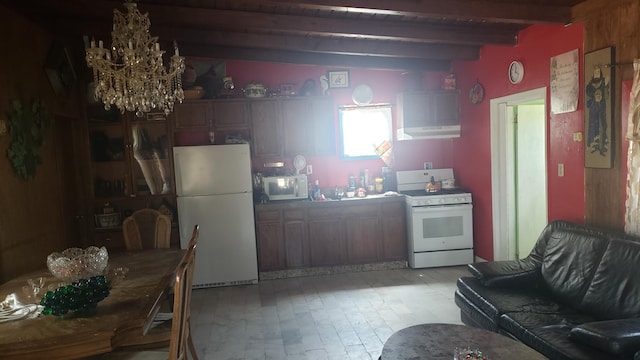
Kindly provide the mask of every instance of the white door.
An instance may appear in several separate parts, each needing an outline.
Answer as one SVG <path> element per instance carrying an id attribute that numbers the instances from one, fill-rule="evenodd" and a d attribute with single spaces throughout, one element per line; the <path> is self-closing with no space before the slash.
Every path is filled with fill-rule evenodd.
<path id="1" fill-rule="evenodd" d="M 494 260 L 514 259 L 519 255 L 524 258 L 528 253 L 531 241 L 535 241 L 541 229 L 533 229 L 546 225 L 548 220 L 547 207 L 546 139 L 546 87 L 491 100 L 492 194 Z M 527 109 L 518 110 L 518 118 L 514 108 L 526 104 L 534 104 L 538 106 Z M 517 120 L 522 116 L 526 116 L 521 125 Z M 536 238 L 530 239 L 534 232 Z M 518 252 L 518 244 L 522 248 Z M 522 240 L 517 240 L 519 235 Z"/>
<path id="2" fill-rule="evenodd" d="M 539 235 L 547 223 L 547 195 L 546 156 L 546 133 L 545 108 L 543 103 L 535 102 L 512 106 L 515 120 L 515 184 L 516 225 L 515 250 L 515 258 L 522 259 L 530 253 Z"/>

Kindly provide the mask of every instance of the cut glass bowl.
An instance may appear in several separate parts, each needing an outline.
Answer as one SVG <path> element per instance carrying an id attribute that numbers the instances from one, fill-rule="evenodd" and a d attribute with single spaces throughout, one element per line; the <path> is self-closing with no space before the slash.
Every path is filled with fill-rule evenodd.
<path id="1" fill-rule="evenodd" d="M 73 282 L 82 279 L 87 279 L 94 276 L 102 275 L 108 263 L 108 254 L 107 250 L 104 246 L 99 248 L 94 246 L 91 246 L 85 249 L 77 248 L 69 248 L 61 252 L 54 252 L 47 256 L 47 266 L 52 275 L 65 282 Z"/>

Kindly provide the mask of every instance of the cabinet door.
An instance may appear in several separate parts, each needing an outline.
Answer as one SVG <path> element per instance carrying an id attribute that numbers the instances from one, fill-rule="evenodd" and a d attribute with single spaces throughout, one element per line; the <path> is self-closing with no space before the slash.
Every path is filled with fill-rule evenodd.
<path id="1" fill-rule="evenodd" d="M 146 118 L 132 118 L 129 127 L 132 175 L 132 188 L 130 193 L 137 196 L 144 195 L 152 195 L 171 194 L 173 190 L 172 179 L 171 145 L 168 137 L 168 127 L 166 119 L 159 114 L 157 118 L 153 114 Z"/>
<path id="2" fill-rule="evenodd" d="M 175 129 L 181 130 L 188 129 L 209 129 L 212 116 L 210 102 L 205 100 L 187 101 L 181 104 L 176 104 L 174 108 L 173 118 L 174 118 L 173 124 Z"/>
<path id="3" fill-rule="evenodd" d="M 303 220 L 290 220 L 284 222 L 284 233 L 285 255 L 286 268 L 296 268 L 308 266 L 310 264 L 309 257 L 309 253 L 306 229 L 306 222 Z"/>
<path id="4" fill-rule="evenodd" d="M 314 151 L 313 140 L 313 123 L 310 112 L 311 102 L 305 99 L 289 99 L 281 101 L 281 105 L 284 153 L 287 155 L 294 156 L 298 154 L 309 156 L 313 155 Z"/>
<path id="5" fill-rule="evenodd" d="M 212 103 L 213 113 L 213 126 L 216 130 L 239 129 L 247 129 L 247 109 L 246 100 L 240 99 L 242 100 L 217 100 Z"/>
<path id="6" fill-rule="evenodd" d="M 280 130 L 280 125 L 279 118 L 280 114 L 277 100 L 260 100 L 248 101 L 248 105 L 251 122 L 254 155 L 259 156 L 280 155 L 281 151 L 279 134 Z"/>
<path id="7" fill-rule="evenodd" d="M 332 98 L 315 98 L 313 102 L 313 119 L 314 123 L 313 130 L 313 142 L 315 146 L 315 155 L 335 155 L 337 146 L 336 141 L 336 124 Z"/>
<path id="8" fill-rule="evenodd" d="M 256 225 L 256 232 L 258 248 L 258 263 L 259 271 L 264 271 L 279 270 L 285 268 L 283 242 L 281 222 L 258 222 Z"/>
<path id="9" fill-rule="evenodd" d="M 404 205 L 401 201 L 396 203 L 382 204 L 381 219 L 382 229 L 381 256 L 381 260 L 386 261 L 403 260 L 407 260 L 406 218 Z"/>
<path id="10" fill-rule="evenodd" d="M 432 93 L 433 118 L 435 122 L 435 124 L 444 126 L 451 125 L 457 125 L 460 123 L 459 116 L 459 93 L 456 91 L 442 91 Z"/>
<path id="11" fill-rule="evenodd" d="M 349 264 L 355 264 L 373 262 L 378 261 L 378 248 L 380 241 L 380 233 L 378 225 L 378 218 L 375 216 L 359 217 L 347 218 L 346 224 L 347 230 L 347 254 Z"/>
<path id="12" fill-rule="evenodd" d="M 126 145 L 125 121 L 117 110 L 105 111 L 102 106 L 89 106 L 88 111 L 89 137 L 91 157 L 92 190 L 93 198 L 107 203 L 111 198 L 127 196 L 130 194 L 129 174 L 129 167 L 127 161 Z"/>
<path id="13" fill-rule="evenodd" d="M 311 263 L 312 266 L 336 265 L 346 264 L 346 258 L 345 239 L 344 222 L 340 219 L 325 219 L 321 220 L 313 220 L 309 221 L 309 240 Z"/>
<path id="14" fill-rule="evenodd" d="M 307 156 L 328 155 L 334 155 L 336 147 L 335 136 L 335 123 L 331 98 L 323 98 L 313 97 L 311 98 L 289 99 L 282 100 L 281 104 L 284 151 L 286 155 L 294 156 L 298 154 L 302 154 Z"/>
<path id="15" fill-rule="evenodd" d="M 449 125 L 459 125 L 459 95 L 458 91 L 434 91 L 430 92 L 410 92 L 399 94 L 399 127 L 408 128 L 423 127 L 427 125 L 438 125 L 442 126 Z"/>

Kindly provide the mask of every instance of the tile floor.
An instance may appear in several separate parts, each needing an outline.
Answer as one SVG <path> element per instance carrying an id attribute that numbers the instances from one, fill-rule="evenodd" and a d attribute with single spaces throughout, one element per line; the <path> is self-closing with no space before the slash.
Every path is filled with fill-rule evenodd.
<path id="1" fill-rule="evenodd" d="M 262 359 L 292 360 L 317 359 L 378 359 L 385 341 L 397 330 L 416 324 L 432 322 L 461 324 L 459 311 L 454 302 L 455 283 L 458 277 L 469 274 L 464 266 L 438 268 L 385 270 L 260 281 L 258 285 L 251 285 L 194 290 L 192 301 L 192 325 L 193 337 L 201 359 L 221 360 Z"/>

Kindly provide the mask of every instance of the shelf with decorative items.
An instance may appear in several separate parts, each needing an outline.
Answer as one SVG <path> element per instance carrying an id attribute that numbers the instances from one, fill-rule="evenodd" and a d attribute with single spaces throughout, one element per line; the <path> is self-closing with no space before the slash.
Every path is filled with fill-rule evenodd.
<path id="1" fill-rule="evenodd" d="M 97 109 L 98 105 L 90 104 L 87 111 L 90 147 L 91 191 L 92 196 L 90 208 L 92 212 L 91 236 L 93 245 L 105 246 L 111 250 L 125 248 L 121 225 L 124 219 L 136 210 L 143 208 L 157 209 L 171 216 L 173 221 L 175 230 L 172 235 L 172 244 L 178 247 L 179 240 L 177 221 L 176 201 L 173 184 L 172 140 L 170 134 L 170 125 L 165 114 L 151 112 L 139 117 L 132 113 L 121 114 L 118 110 L 105 111 Z"/>

